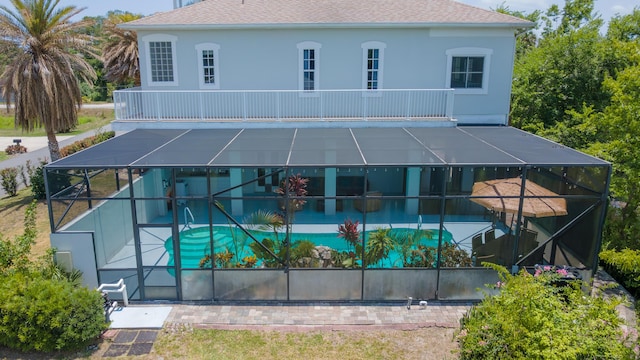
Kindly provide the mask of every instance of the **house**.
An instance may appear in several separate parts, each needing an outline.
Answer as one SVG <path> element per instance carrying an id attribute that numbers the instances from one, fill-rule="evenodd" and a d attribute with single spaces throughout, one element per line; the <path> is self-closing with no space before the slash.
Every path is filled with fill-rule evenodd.
<path id="1" fill-rule="evenodd" d="M 480 299 L 482 284 L 497 282 L 497 273 L 480 265 L 486 260 L 516 271 L 540 264 L 576 267 L 586 279 L 596 270 L 611 171 L 611 164 L 508 126 L 508 114 L 516 35 L 530 22 L 448 0 L 315 0 L 222 0 L 204 1 L 122 25 L 138 32 L 142 87 L 114 92 L 116 118 L 112 126 L 125 134 L 48 165 L 45 172 L 52 225 L 51 244 L 66 263 L 83 271 L 85 284 L 93 286 L 125 279 L 131 300 L 224 301 L 405 301 L 408 296 L 414 299 Z"/>
<path id="2" fill-rule="evenodd" d="M 531 27 L 531 22 L 447 0 L 359 1 L 249 1 L 224 0 L 203 2 L 173 11 L 151 15 L 123 26 L 138 33 L 142 84 L 141 89 L 116 93 L 117 128 L 128 129 L 150 126 L 150 122 L 161 120 L 164 126 L 182 127 L 190 120 L 189 126 L 218 127 L 231 119 L 243 121 L 243 128 L 263 119 L 285 120 L 292 126 L 301 126 L 295 119 L 315 120 L 385 119 L 419 121 L 421 126 L 446 123 L 507 125 L 514 54 L 515 36 L 520 29 Z M 348 126 L 363 126 L 363 121 L 350 121 Z"/>
<path id="3" fill-rule="evenodd" d="M 190 5 L 191 5 L 199 2 L 203 0 L 173 0 L 173 8 L 175 9 Z"/>

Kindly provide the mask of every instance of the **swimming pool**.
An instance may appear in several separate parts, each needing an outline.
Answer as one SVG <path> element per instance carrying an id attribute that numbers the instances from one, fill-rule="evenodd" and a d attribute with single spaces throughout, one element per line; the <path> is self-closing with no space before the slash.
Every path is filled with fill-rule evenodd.
<path id="1" fill-rule="evenodd" d="M 199 268 L 201 260 L 206 256 L 211 254 L 210 239 L 211 234 L 208 226 L 189 228 L 180 232 L 180 248 L 182 268 L 191 269 Z M 213 235 L 214 253 L 220 253 L 226 251 L 234 254 L 234 258 L 238 261 L 246 256 L 253 255 L 249 245 L 254 241 L 239 229 L 226 226 L 213 226 Z M 338 237 L 337 229 L 335 232 L 319 233 L 291 233 L 291 242 L 306 240 L 313 242 L 317 246 L 325 246 L 340 252 L 354 250 L 343 238 Z M 391 228 L 389 235 L 394 238 L 400 238 L 405 235 L 412 234 L 420 239 L 415 242 L 414 246 L 420 245 L 428 247 L 438 247 L 438 230 L 428 229 Z M 164 246 L 169 256 L 168 266 L 174 266 L 173 238 L 169 237 L 165 242 Z M 266 231 L 250 230 L 251 234 L 260 241 L 266 238 L 276 239 L 276 234 Z M 445 229 L 442 235 L 443 243 L 449 243 L 453 241 L 452 234 Z M 392 250 L 389 256 L 389 263 L 395 263 L 400 257 L 400 253 Z M 373 232 L 378 230 L 369 230 L 364 232 L 365 240 Z M 277 233 L 277 239 L 281 241 L 285 238 L 285 233 Z"/>

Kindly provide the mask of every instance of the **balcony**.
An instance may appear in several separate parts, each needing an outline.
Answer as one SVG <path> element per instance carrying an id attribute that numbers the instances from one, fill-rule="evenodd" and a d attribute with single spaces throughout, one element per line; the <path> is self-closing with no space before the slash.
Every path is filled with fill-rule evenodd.
<path id="1" fill-rule="evenodd" d="M 136 128 L 176 128 L 247 127 L 268 127 L 275 123 L 278 127 L 371 126 L 455 126 L 452 115 L 454 98 L 452 89 L 378 90 L 332 90 L 302 91 L 290 90 L 198 91 L 151 91 L 135 88 L 114 92 L 115 114 L 114 128 L 124 130 Z"/>

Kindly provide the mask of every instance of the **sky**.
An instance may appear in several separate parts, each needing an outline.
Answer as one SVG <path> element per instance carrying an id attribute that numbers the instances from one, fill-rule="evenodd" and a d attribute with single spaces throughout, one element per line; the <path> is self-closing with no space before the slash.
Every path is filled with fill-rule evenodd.
<path id="1" fill-rule="evenodd" d="M 109 10 L 118 10 L 127 11 L 144 15 L 150 15 L 159 11 L 167 11 L 173 9 L 173 0 L 61 0 L 60 5 L 73 5 L 86 8 L 79 16 L 104 16 Z M 636 7 L 640 8 L 640 0 L 595 0 L 595 10 L 601 15 L 604 20 L 608 20 L 616 14 L 629 14 Z M 504 2 L 511 10 L 529 13 L 535 10 L 545 10 L 554 3 L 560 5 L 564 4 L 564 0 L 505 0 Z M 489 9 L 495 8 L 504 1 L 502 0 L 457 0 L 457 1 L 482 8 Z M 11 7 L 10 0 L 0 0 L 0 5 Z"/>

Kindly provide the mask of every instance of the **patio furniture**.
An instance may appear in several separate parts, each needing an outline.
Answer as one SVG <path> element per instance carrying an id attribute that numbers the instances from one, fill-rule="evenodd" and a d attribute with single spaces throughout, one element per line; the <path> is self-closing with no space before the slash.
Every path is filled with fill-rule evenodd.
<path id="1" fill-rule="evenodd" d="M 482 237 L 482 233 L 477 233 L 479 234 L 475 234 L 472 238 L 472 249 L 475 249 L 483 245 Z"/>
<path id="2" fill-rule="evenodd" d="M 381 208 L 382 202 L 380 198 L 378 198 L 382 196 L 382 192 L 375 191 L 371 192 L 368 192 L 365 194 L 366 200 L 362 199 L 354 199 L 354 208 L 362 212 L 372 212 L 379 211 Z M 366 208 L 364 207 L 366 202 Z"/>
<path id="3" fill-rule="evenodd" d="M 495 240 L 495 229 L 491 229 L 486 231 L 484 236 L 485 242 L 485 243 L 489 243 Z"/>

